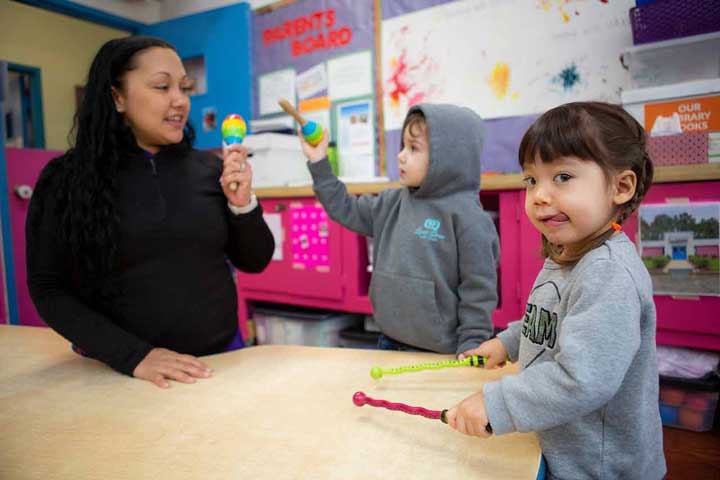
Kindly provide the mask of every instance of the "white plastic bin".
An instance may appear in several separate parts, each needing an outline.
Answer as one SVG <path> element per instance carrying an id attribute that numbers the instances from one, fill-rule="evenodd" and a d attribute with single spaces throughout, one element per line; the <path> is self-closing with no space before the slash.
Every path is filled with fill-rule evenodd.
<path id="1" fill-rule="evenodd" d="M 253 187 L 273 187 L 309 185 L 313 182 L 306 164 L 307 161 L 302 152 L 299 140 L 296 135 L 273 133 L 261 133 L 253 135 L 248 135 L 243 142 L 251 155 L 249 161 L 253 170 Z"/>
<path id="2" fill-rule="evenodd" d="M 712 33 L 645 44 L 629 48 L 623 51 L 622 55 L 623 63 L 629 69 L 632 88 L 641 88 L 666 85 L 698 80 L 711 79 L 720 77 L 720 32 Z"/>
<path id="3" fill-rule="evenodd" d="M 255 324 L 257 341 L 258 345 L 269 344 L 285 344 L 330 347 L 340 347 L 340 331 L 348 327 L 356 325 L 360 322 L 361 316 L 356 314 L 271 304 L 255 304 L 253 318 Z"/>

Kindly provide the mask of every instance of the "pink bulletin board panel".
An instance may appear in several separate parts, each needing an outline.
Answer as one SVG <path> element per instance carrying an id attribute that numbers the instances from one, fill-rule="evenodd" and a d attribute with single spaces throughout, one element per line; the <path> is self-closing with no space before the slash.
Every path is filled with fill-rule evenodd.
<path id="1" fill-rule="evenodd" d="M 300 269 L 314 269 L 320 272 L 330 272 L 329 232 L 328 217 L 321 204 L 317 203 L 309 205 L 301 203 L 290 203 L 290 223 L 291 255 L 293 268 Z"/>
<path id="2" fill-rule="evenodd" d="M 716 350 L 720 350 L 720 301 L 720 297 L 700 296 L 685 297 L 666 295 L 654 295 L 657 312 L 657 344 L 664 344 Z M 676 184 L 656 184 L 651 187 L 643 202 L 643 205 L 675 203 L 702 202 L 720 202 L 720 181 Z M 624 230 L 632 240 L 636 240 L 638 229 L 638 218 L 637 213 L 625 224 Z"/>

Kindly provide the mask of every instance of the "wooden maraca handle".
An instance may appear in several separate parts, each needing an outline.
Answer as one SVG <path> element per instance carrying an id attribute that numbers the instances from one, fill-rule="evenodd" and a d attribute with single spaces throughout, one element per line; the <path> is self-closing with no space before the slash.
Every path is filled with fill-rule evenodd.
<path id="1" fill-rule="evenodd" d="M 296 120 L 301 127 L 307 123 L 307 120 L 303 117 L 300 114 L 292 105 L 288 100 L 284 99 L 280 99 L 278 102 L 282 109 Z"/>

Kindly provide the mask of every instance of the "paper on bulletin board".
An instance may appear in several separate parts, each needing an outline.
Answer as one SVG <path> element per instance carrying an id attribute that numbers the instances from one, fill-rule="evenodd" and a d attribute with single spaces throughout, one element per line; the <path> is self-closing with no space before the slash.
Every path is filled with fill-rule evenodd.
<path id="1" fill-rule="evenodd" d="M 364 179 L 375 176 L 374 113 L 372 99 L 364 99 L 362 100 L 339 103 L 335 106 L 337 123 L 337 146 L 339 169 L 340 176 L 351 179 L 355 178 Z"/>
<path id="2" fill-rule="evenodd" d="M 373 90 L 372 65 L 372 57 L 369 50 L 359 52 L 334 58 L 327 61 L 328 89 L 328 94 L 333 100 L 363 96 L 372 94 Z"/>
<path id="3" fill-rule="evenodd" d="M 310 97 L 328 88 L 326 68 L 324 62 L 317 65 L 297 75 L 296 83 L 298 98 L 302 100 Z"/>
<path id="4" fill-rule="evenodd" d="M 282 219 L 282 215 L 278 213 L 264 213 L 263 217 L 271 232 L 274 240 L 275 246 L 273 253 L 272 260 L 277 261 L 283 261 L 283 238 Z"/>
<path id="5" fill-rule="evenodd" d="M 282 98 L 287 99 L 290 103 L 294 104 L 295 100 L 295 84 L 296 74 L 294 69 L 283 69 L 263 75 L 258 79 L 259 111 L 260 116 L 276 113 L 283 112 L 277 101 Z"/>

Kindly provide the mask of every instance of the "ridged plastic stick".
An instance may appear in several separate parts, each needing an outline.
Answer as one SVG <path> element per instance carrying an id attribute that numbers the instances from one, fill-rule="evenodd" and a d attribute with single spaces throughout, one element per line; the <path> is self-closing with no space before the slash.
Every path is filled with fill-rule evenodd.
<path id="1" fill-rule="evenodd" d="M 477 356 L 469 356 L 461 360 L 454 360 L 432 363 L 427 363 L 386 369 L 376 366 L 371 368 L 370 374 L 375 380 L 380 379 L 383 375 L 407 373 L 425 370 L 448 368 L 466 366 L 482 366 L 486 358 Z"/>
<path id="2" fill-rule="evenodd" d="M 429 419 L 438 419 L 447 425 L 446 415 L 448 410 L 429 410 L 422 407 L 412 406 L 397 402 L 391 402 L 384 400 L 371 398 L 364 394 L 364 392 L 358 391 L 353 396 L 353 402 L 356 406 L 360 407 L 366 404 L 370 405 L 374 407 L 384 408 L 389 410 L 400 411 L 407 414 L 422 416 Z M 493 433 L 490 423 L 488 423 L 484 429 L 489 433 Z"/>

